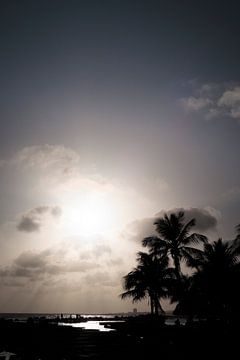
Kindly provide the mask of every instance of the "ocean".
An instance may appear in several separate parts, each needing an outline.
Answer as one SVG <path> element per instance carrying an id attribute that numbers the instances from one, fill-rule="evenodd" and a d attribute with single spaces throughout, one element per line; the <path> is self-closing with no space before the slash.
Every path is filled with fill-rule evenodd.
<path id="1" fill-rule="evenodd" d="M 83 314 L 61 313 L 0 313 L 0 318 L 5 319 L 9 319 L 20 322 L 26 322 L 29 318 L 36 319 L 42 319 L 53 320 L 60 319 L 57 325 L 64 326 L 70 326 L 89 330 L 110 331 L 114 331 L 104 326 L 104 322 L 108 323 L 112 321 L 117 322 L 123 322 L 125 317 L 134 316 L 146 315 L 150 313 L 124 313 L 102 314 Z M 166 314 L 165 317 L 165 325 L 175 325 L 177 320 L 179 320 L 180 324 L 183 325 L 186 323 L 186 318 L 182 317 L 177 318 L 177 317 L 170 314 Z M 80 321 L 83 317 L 84 321 Z M 76 320 L 80 317 L 79 321 Z M 72 320 L 74 322 L 69 322 Z"/>

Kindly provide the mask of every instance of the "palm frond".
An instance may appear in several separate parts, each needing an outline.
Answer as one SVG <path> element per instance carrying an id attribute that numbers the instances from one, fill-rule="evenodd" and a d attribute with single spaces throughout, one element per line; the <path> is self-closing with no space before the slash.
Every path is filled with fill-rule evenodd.
<path id="1" fill-rule="evenodd" d="M 125 292 L 121 294 L 120 295 L 121 299 L 132 298 L 132 301 L 135 302 L 140 301 L 147 297 L 147 294 L 144 292 L 140 292 L 139 290 L 139 292 L 134 289 L 135 290 L 130 290 Z"/>
<path id="2" fill-rule="evenodd" d="M 155 226 L 156 224 L 156 230 L 163 238 L 166 242 L 171 242 L 171 239 L 178 237 L 183 227 L 183 223 L 182 222 L 184 218 L 184 213 L 182 212 L 177 213 L 179 214 L 172 213 L 168 216 L 166 213 L 163 218 L 156 219 L 154 223 Z"/>
<path id="3" fill-rule="evenodd" d="M 189 235 L 191 228 L 195 226 L 196 222 L 195 219 L 191 219 L 183 228 L 181 232 L 178 237 L 178 243 L 180 243 L 184 242 L 184 241 Z"/>
<path id="4" fill-rule="evenodd" d="M 148 236 L 150 237 L 145 237 L 142 241 L 142 245 L 145 247 L 150 247 L 148 248 L 154 247 L 157 242 L 158 244 L 158 241 L 164 241 L 159 238 L 160 237 L 154 236 Z"/>
<path id="5" fill-rule="evenodd" d="M 197 268 L 202 264 L 202 260 L 204 256 L 204 252 L 202 250 L 190 247 L 185 246 L 181 248 L 181 254 L 182 258 L 186 263 L 189 267 L 193 268 Z"/>
<path id="6" fill-rule="evenodd" d="M 197 233 L 193 233 L 187 237 L 184 239 L 183 239 L 182 243 L 187 245 L 190 244 L 206 244 L 208 242 L 208 238 L 204 235 Z"/>

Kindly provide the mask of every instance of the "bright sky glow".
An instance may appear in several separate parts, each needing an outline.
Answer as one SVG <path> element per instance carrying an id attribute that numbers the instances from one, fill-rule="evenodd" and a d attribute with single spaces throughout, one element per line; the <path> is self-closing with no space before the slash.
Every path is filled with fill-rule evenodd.
<path id="1" fill-rule="evenodd" d="M 65 203 L 63 217 L 62 216 L 63 227 L 67 233 L 71 233 L 73 235 L 79 234 L 88 235 L 92 235 L 98 233 L 104 233 L 109 231 L 118 226 L 118 220 L 116 212 L 116 208 L 117 204 L 112 200 L 110 199 L 104 194 L 93 192 L 92 193 L 82 194 L 76 193 L 70 201 Z"/>

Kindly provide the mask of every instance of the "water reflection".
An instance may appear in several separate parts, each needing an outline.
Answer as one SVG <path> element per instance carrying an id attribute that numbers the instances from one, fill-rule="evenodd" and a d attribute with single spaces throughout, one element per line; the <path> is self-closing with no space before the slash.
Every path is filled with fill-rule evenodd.
<path id="1" fill-rule="evenodd" d="M 98 330 L 102 332 L 116 331 L 115 330 L 115 329 L 108 328 L 104 326 L 104 323 L 117 322 L 115 321 L 94 321 L 90 320 L 90 321 L 75 323 L 59 323 L 59 325 L 64 326 L 71 326 L 77 328 L 82 328 L 88 330 Z"/>

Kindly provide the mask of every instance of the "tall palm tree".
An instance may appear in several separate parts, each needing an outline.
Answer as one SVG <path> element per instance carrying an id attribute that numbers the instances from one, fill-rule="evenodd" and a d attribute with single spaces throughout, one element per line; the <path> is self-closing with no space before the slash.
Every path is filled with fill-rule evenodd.
<path id="1" fill-rule="evenodd" d="M 132 297 L 133 302 L 148 298 L 150 303 L 151 310 L 151 314 L 158 314 L 160 310 L 162 314 L 164 311 L 160 302 L 160 299 L 168 296 L 168 288 L 174 276 L 173 269 L 168 267 L 169 262 L 168 257 L 164 256 L 158 258 L 152 254 L 145 253 L 139 251 L 137 259 L 138 265 L 129 273 L 123 278 L 124 282 L 123 286 L 126 291 L 120 295 L 123 300 L 128 297 Z"/>
<path id="2" fill-rule="evenodd" d="M 173 261 L 176 273 L 177 279 L 180 281 L 182 278 L 181 265 L 180 267 L 181 260 L 189 261 L 187 260 L 200 252 L 201 251 L 190 246 L 194 244 L 196 245 L 200 243 L 207 243 L 207 237 L 201 234 L 192 232 L 192 228 L 194 227 L 196 223 L 195 219 L 192 219 L 185 224 L 184 217 L 184 213 L 185 212 L 181 211 L 176 214 L 172 212 L 170 215 L 166 214 L 161 218 L 157 219 L 154 223 L 156 226 L 156 230 L 160 236 L 154 236 L 145 238 L 142 242 L 143 246 L 150 248 L 150 252 L 154 254 L 161 254 L 170 255 Z"/>

